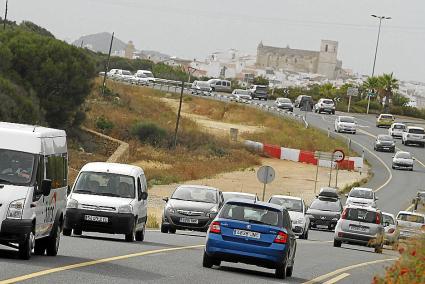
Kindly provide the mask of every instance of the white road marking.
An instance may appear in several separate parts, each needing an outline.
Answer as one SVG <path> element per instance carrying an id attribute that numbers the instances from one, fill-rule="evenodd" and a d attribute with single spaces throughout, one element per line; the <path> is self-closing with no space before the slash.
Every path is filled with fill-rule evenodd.
<path id="1" fill-rule="evenodd" d="M 333 284 L 351 275 L 347 273 L 343 273 L 341 274 L 340 275 L 333 278 L 323 283 L 324 284 Z"/>

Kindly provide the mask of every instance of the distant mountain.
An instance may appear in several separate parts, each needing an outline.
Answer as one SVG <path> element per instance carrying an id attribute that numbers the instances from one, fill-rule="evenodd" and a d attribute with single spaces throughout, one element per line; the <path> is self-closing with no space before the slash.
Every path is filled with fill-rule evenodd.
<path id="1" fill-rule="evenodd" d="M 112 34 L 105 32 L 94 34 L 91 35 L 83 36 L 71 43 L 76 46 L 80 46 L 83 42 L 83 46 L 93 50 L 97 52 L 108 53 Z M 127 44 L 121 40 L 116 37 L 114 37 L 112 48 L 112 53 L 119 51 L 124 50 Z"/>

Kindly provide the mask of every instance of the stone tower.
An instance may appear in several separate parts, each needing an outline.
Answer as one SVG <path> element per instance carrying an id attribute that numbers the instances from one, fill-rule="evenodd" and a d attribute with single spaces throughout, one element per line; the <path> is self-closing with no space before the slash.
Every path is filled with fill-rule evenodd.
<path id="1" fill-rule="evenodd" d="M 136 50 L 134 45 L 132 41 L 129 41 L 125 49 L 125 57 L 129 59 L 133 59 L 133 57 L 135 50 Z"/>
<path id="2" fill-rule="evenodd" d="M 319 58 L 318 62 L 317 73 L 325 76 L 330 79 L 336 79 L 337 60 L 338 42 L 329 40 L 321 40 L 321 46 L 319 54 Z"/>

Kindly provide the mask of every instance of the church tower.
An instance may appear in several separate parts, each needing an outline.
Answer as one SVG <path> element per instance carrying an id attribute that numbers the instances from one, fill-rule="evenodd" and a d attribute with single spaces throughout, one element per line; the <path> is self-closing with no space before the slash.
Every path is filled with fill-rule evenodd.
<path id="1" fill-rule="evenodd" d="M 336 79 L 337 60 L 338 42 L 329 40 L 321 40 L 321 46 L 319 54 L 319 58 L 318 62 L 317 73 L 325 76 L 329 79 Z"/>

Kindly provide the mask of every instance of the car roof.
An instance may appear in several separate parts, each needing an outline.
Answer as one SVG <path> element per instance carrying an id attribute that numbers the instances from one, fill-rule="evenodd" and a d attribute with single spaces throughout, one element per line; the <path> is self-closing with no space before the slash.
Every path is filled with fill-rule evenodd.
<path id="1" fill-rule="evenodd" d="M 405 211 L 401 211 L 396 215 L 402 214 L 409 215 L 413 215 L 418 216 L 425 217 L 425 214 L 424 214 L 417 212 Z"/>
<path id="2" fill-rule="evenodd" d="M 286 199 L 299 200 L 304 200 L 300 197 L 293 196 L 281 195 L 274 195 L 269 198 L 282 198 Z"/>
<path id="3" fill-rule="evenodd" d="M 140 174 L 144 174 L 144 171 L 140 167 L 132 165 L 116 163 L 98 162 L 93 162 L 85 165 L 83 167 L 80 172 L 94 172 L 109 173 L 125 175 L 130 175 L 132 176 Z"/>
<path id="4" fill-rule="evenodd" d="M 349 204 L 344 207 L 348 208 L 361 209 L 366 209 L 370 211 L 379 212 L 381 211 L 377 208 L 375 208 L 371 206 L 365 206 L 350 204 Z"/>
<path id="5" fill-rule="evenodd" d="M 358 190 L 368 191 L 372 191 L 374 190 L 370 188 L 358 187 L 353 187 L 350 191 L 355 189 Z"/>
<path id="6" fill-rule="evenodd" d="M 230 200 L 226 203 L 230 203 L 235 204 L 233 203 L 252 205 L 256 205 L 260 206 L 274 209 L 279 211 L 283 211 L 284 208 L 286 210 L 283 206 L 270 203 L 266 202 L 251 200 L 239 198 L 235 198 Z"/>
<path id="7" fill-rule="evenodd" d="M 401 125 L 405 126 L 405 124 L 400 122 L 394 122 L 396 123 L 392 123 L 392 125 Z"/>
<path id="8" fill-rule="evenodd" d="M 390 114 L 382 113 L 384 114 L 380 114 L 380 116 L 392 116 L 394 115 Z"/>
<path id="9" fill-rule="evenodd" d="M 407 126 L 408 129 L 417 129 L 424 130 L 424 128 L 423 127 L 415 126 Z"/>
<path id="10" fill-rule="evenodd" d="M 411 153 L 407 151 L 398 151 L 397 150 L 396 155 L 399 154 L 407 154 L 411 155 Z"/>
<path id="11" fill-rule="evenodd" d="M 355 119 L 353 116 L 338 116 L 338 118 L 350 118 Z"/>
<path id="12" fill-rule="evenodd" d="M 208 186 L 200 185 L 195 185 L 185 184 L 181 184 L 183 185 L 179 185 L 177 188 L 183 187 L 188 188 L 192 188 L 207 189 L 219 191 L 221 191 L 217 188 Z"/>
<path id="13" fill-rule="evenodd" d="M 221 192 L 225 195 L 226 194 L 234 194 L 246 196 L 256 196 L 255 194 L 242 192 Z"/>
<path id="14" fill-rule="evenodd" d="M 386 215 L 392 217 L 394 219 L 395 219 L 395 215 L 387 212 L 382 212 L 383 215 Z"/>
<path id="15" fill-rule="evenodd" d="M 40 138 L 65 137 L 67 136 L 64 130 L 61 130 L 32 125 L 20 124 L 4 122 L 0 122 L 0 131 L 2 135 L 7 136 L 7 133 L 13 134 L 14 133 L 19 133 L 27 135 L 25 136 L 30 136 Z"/>

